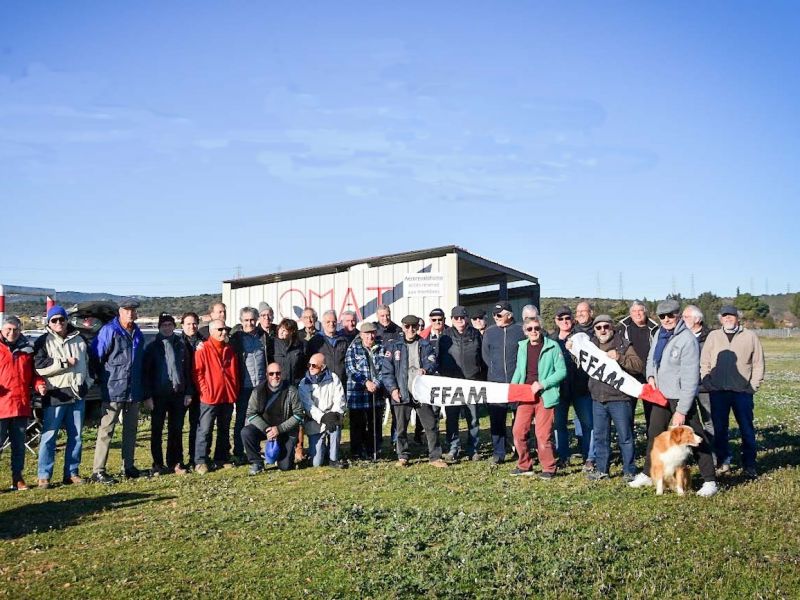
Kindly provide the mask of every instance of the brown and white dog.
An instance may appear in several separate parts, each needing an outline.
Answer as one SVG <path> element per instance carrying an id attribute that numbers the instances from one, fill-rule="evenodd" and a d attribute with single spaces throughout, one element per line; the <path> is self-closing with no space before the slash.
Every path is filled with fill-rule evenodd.
<path id="1" fill-rule="evenodd" d="M 692 447 L 697 447 L 703 441 L 689 426 L 683 425 L 668 429 L 657 436 L 654 441 L 650 456 L 651 468 L 651 477 L 655 483 L 657 496 L 663 494 L 665 481 L 674 488 L 677 494 L 684 495 L 689 483 L 690 469 L 686 463 L 692 453 Z"/>

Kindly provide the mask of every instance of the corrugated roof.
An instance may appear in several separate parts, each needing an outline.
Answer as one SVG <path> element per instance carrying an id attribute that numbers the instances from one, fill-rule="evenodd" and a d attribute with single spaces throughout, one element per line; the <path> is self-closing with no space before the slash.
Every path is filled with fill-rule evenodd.
<path id="1" fill-rule="evenodd" d="M 478 265 L 510 276 L 515 279 L 539 282 L 536 277 L 474 254 L 456 245 L 449 245 L 432 248 L 374 257 L 365 258 L 287 271 L 256 276 L 225 280 L 223 283 L 229 283 L 233 289 L 277 282 L 330 274 L 346 271 L 353 266 L 366 263 L 373 267 L 438 257 L 455 252 L 461 258 Z"/>

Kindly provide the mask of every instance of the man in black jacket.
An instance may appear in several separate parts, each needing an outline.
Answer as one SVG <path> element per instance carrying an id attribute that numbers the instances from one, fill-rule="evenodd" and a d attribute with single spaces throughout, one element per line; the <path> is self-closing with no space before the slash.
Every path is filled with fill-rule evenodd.
<path id="1" fill-rule="evenodd" d="M 192 374 L 194 369 L 194 353 L 206 339 L 199 333 L 199 314 L 190 311 L 184 314 L 181 319 L 182 329 L 182 335 L 181 337 L 186 349 L 186 355 L 190 362 Z M 188 435 L 189 447 L 189 458 L 188 465 L 192 470 L 195 466 L 194 453 L 196 445 L 196 439 L 200 413 L 200 397 L 198 389 L 194 387 L 191 402 L 188 408 L 189 431 Z"/>
<path id="2" fill-rule="evenodd" d="M 306 352 L 306 362 L 313 354 L 320 353 L 324 355 L 328 368 L 339 377 L 342 385 L 346 385 L 346 379 L 345 356 L 349 343 L 348 339 L 337 332 L 338 319 L 335 310 L 327 310 L 322 315 L 322 331 L 308 340 Z"/>
<path id="3" fill-rule="evenodd" d="M 305 413 L 296 387 L 282 381 L 282 374 L 280 364 L 272 362 L 267 366 L 267 381 L 254 388 L 251 394 L 246 413 L 246 424 L 240 433 L 250 466 L 249 475 L 256 475 L 265 469 L 260 447 L 261 442 L 265 440 L 277 440 L 280 448 L 276 463 L 281 471 L 293 469 L 298 428 L 303 421 Z"/>
<path id="4" fill-rule="evenodd" d="M 193 391 L 192 362 L 184 342 L 175 333 L 175 318 L 163 312 L 159 317 L 158 327 L 159 331 L 155 339 L 145 350 L 143 370 L 143 380 L 145 403 L 152 411 L 150 444 L 153 461 L 153 474 L 157 475 L 172 472 L 182 475 L 187 472 L 181 463 L 183 459 L 183 426 L 186 409 L 191 403 Z M 162 441 L 163 428 L 166 418 L 168 422 L 166 464 L 164 460 Z"/>
<path id="5" fill-rule="evenodd" d="M 452 326 L 448 327 L 439 339 L 439 373 L 443 376 L 477 381 L 481 379 L 484 365 L 481 354 L 482 336 L 475 328 L 468 324 L 468 313 L 464 306 L 456 306 L 451 311 Z M 480 425 L 478 415 L 478 406 L 474 404 L 466 404 L 462 406 L 449 406 L 445 407 L 446 419 L 446 437 L 449 448 L 446 458 L 450 461 L 457 461 L 461 452 L 459 430 L 459 421 L 462 413 L 467 423 L 468 433 L 466 456 L 471 460 L 477 460 L 479 456 L 478 451 Z"/>

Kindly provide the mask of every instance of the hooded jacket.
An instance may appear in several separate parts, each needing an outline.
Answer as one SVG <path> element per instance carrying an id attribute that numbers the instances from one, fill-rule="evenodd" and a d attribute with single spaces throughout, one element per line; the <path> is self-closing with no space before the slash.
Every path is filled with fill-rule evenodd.
<path id="1" fill-rule="evenodd" d="M 487 380 L 493 382 L 510 383 L 515 371 L 519 342 L 527 339 L 520 324 L 513 322 L 504 328 L 496 325 L 489 327 L 483 335 L 482 346 L 482 357 L 487 366 Z"/>
<path id="2" fill-rule="evenodd" d="M 482 355 L 482 335 L 473 327 L 469 324 L 462 334 L 454 327 L 448 327 L 440 337 L 438 342 L 439 374 L 443 376 L 473 380 L 480 380 L 484 366 Z"/>
<path id="3" fill-rule="evenodd" d="M 0 342 L 0 419 L 20 417 L 28 417 L 32 416 L 31 397 L 34 387 L 44 380 L 36 374 L 34 367 L 34 350 L 25 336 L 21 335 L 14 344 L 8 345 L 5 341 Z"/>
<path id="4" fill-rule="evenodd" d="M 654 356 L 657 344 L 653 342 L 648 356 L 646 370 L 646 378 L 654 377 L 656 386 L 666 398 L 679 400 L 675 411 L 685 415 L 691 410 L 698 391 L 700 375 L 700 366 L 699 345 L 693 333 L 686 326 L 682 319 L 678 319 L 674 332 L 667 342 L 664 348 L 660 365 L 656 366 Z"/>
<path id="5" fill-rule="evenodd" d="M 306 434 L 313 435 L 323 432 L 326 427 L 320 423 L 323 415 L 329 412 L 335 412 L 343 416 L 346 409 L 346 403 L 344 389 L 337 375 L 327 368 L 318 376 L 314 376 L 308 373 L 303 378 L 298 388 L 300 399 L 306 414 L 304 428 Z"/>
<path id="6" fill-rule="evenodd" d="M 62 337 L 53 331 L 48 324 L 45 334 L 40 336 L 34 343 L 34 362 L 38 375 L 45 379 L 48 389 L 44 402 L 52 406 L 73 403 L 78 399 L 84 398 L 88 390 L 89 370 L 88 344 L 78 330 L 71 325 L 67 325 L 66 336 Z M 69 366 L 68 358 L 77 358 L 76 365 Z"/>

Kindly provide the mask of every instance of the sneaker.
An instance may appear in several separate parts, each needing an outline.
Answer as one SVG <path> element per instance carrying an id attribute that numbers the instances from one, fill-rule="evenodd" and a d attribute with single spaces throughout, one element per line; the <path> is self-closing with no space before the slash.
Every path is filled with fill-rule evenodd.
<path id="1" fill-rule="evenodd" d="M 336 469 L 344 469 L 348 468 L 348 465 L 346 461 L 342 460 L 338 461 L 331 461 L 329 464 L 330 467 Z"/>
<path id="2" fill-rule="evenodd" d="M 117 483 L 117 480 L 111 476 L 104 470 L 92 474 L 90 480 L 95 483 L 99 483 L 108 485 Z"/>
<path id="3" fill-rule="evenodd" d="M 636 475 L 632 473 L 625 473 L 624 472 L 623 477 L 624 482 L 629 483 L 633 481 L 636 477 Z"/>
<path id="4" fill-rule="evenodd" d="M 604 480 L 609 478 L 608 473 L 601 472 L 596 470 L 593 470 L 586 473 L 586 476 L 589 481 L 599 481 Z"/>
<path id="5" fill-rule="evenodd" d="M 403 457 L 399 458 L 396 464 L 401 467 L 405 467 L 409 466 L 409 460 L 406 458 L 401 458 Z"/>
<path id="6" fill-rule="evenodd" d="M 744 476 L 749 479 L 756 479 L 758 476 L 758 474 L 755 467 L 746 467 L 743 471 Z"/>
<path id="7" fill-rule="evenodd" d="M 41 489 L 49 489 L 50 487 L 50 480 L 48 479 L 38 479 L 38 488 Z"/>
<path id="8" fill-rule="evenodd" d="M 554 478 L 555 474 L 556 473 L 543 471 L 538 474 L 538 478 L 544 480 L 550 480 Z"/>
<path id="9" fill-rule="evenodd" d="M 448 463 L 443 460 L 443 459 L 440 458 L 435 460 L 431 460 L 428 465 L 438 468 L 445 468 L 449 467 Z"/>
<path id="10" fill-rule="evenodd" d="M 29 489 L 26 483 L 22 477 L 19 477 L 12 480 L 12 490 L 21 491 L 25 491 Z"/>
<path id="11" fill-rule="evenodd" d="M 194 471 L 196 474 L 203 475 L 207 474 L 209 471 L 208 466 L 204 463 L 200 463 L 195 466 Z"/>
<path id="12" fill-rule="evenodd" d="M 442 457 L 446 462 L 451 463 L 457 463 L 459 459 L 458 458 L 457 454 L 451 453 L 447 453 Z"/>
<path id="13" fill-rule="evenodd" d="M 65 485 L 81 485 L 85 483 L 85 480 L 75 473 L 64 479 L 62 483 Z"/>
<path id="14" fill-rule="evenodd" d="M 140 470 L 134 466 L 124 470 L 124 475 L 126 479 L 135 479 L 139 478 L 142 474 Z"/>
<path id="15" fill-rule="evenodd" d="M 718 467 L 717 466 L 716 473 L 717 475 L 721 475 L 728 474 L 731 472 L 731 467 L 730 463 L 723 463 L 723 464 Z"/>
<path id="16" fill-rule="evenodd" d="M 718 487 L 715 481 L 708 481 L 704 482 L 700 489 L 697 493 L 698 496 L 705 497 L 710 497 L 714 495 L 718 492 Z"/>
<path id="17" fill-rule="evenodd" d="M 596 467 L 595 462 L 591 460 L 587 460 L 584 464 L 583 469 L 583 471 L 588 473 L 594 471 Z"/>
<path id="18" fill-rule="evenodd" d="M 175 465 L 175 466 L 173 470 L 174 474 L 179 475 L 186 475 L 187 473 L 187 469 L 180 464 Z"/>
<path id="19" fill-rule="evenodd" d="M 529 476 L 533 475 L 533 469 L 523 470 L 518 467 L 515 467 L 510 473 L 511 476 Z"/>
<path id="20" fill-rule="evenodd" d="M 263 471 L 264 471 L 264 466 L 260 463 L 251 463 L 249 468 L 248 475 L 253 476 L 257 475 Z"/>
<path id="21" fill-rule="evenodd" d="M 652 479 L 643 472 L 636 475 L 636 476 L 632 481 L 628 483 L 628 486 L 632 488 L 638 488 L 653 485 Z"/>

